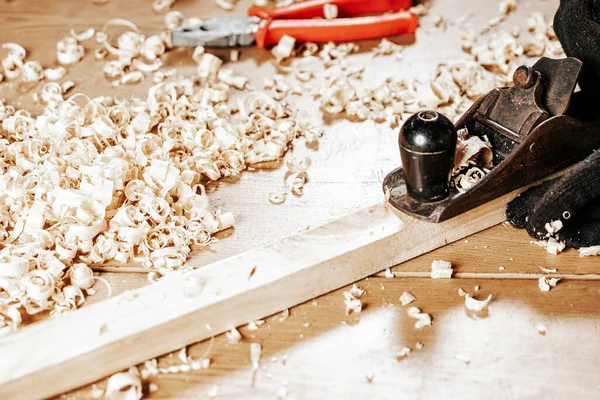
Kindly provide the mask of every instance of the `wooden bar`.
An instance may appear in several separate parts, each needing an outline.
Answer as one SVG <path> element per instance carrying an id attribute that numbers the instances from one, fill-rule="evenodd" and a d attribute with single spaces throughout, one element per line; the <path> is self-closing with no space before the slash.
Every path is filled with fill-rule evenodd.
<path id="1" fill-rule="evenodd" d="M 515 194 L 510 194 L 441 224 L 423 222 L 399 213 L 385 203 L 377 204 L 322 226 L 277 241 L 269 245 L 220 261 L 185 274 L 174 273 L 159 282 L 92 305 L 55 319 L 34 324 L 0 340 L 0 398 L 38 399 L 55 395 L 91 382 L 136 364 L 301 303 L 505 221 L 505 204 Z"/>

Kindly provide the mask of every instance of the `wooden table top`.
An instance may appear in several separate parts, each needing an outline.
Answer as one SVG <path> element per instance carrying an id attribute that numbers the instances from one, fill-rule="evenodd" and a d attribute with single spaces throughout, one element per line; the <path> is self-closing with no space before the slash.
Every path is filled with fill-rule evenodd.
<path id="1" fill-rule="evenodd" d="M 159 376 L 151 380 L 159 387 L 149 398 L 206 398 L 213 385 L 218 385 L 218 399 L 277 399 L 277 393 L 286 385 L 289 399 L 418 399 L 427 398 L 472 399 L 598 398 L 600 394 L 600 282 L 593 280 L 564 280 L 546 294 L 538 289 L 539 266 L 558 269 L 560 273 L 597 273 L 599 258 L 581 258 L 572 250 L 555 257 L 532 245 L 526 233 L 501 225 L 393 268 L 397 271 L 428 272 L 433 259 L 452 261 L 457 272 L 506 274 L 499 280 L 480 275 L 472 279 L 432 280 L 428 278 L 396 278 L 372 277 L 357 284 L 366 290 L 363 313 L 345 316 L 342 289 L 291 309 L 289 318 L 270 317 L 256 330 L 240 327 L 244 339 L 238 344 L 229 344 L 223 335 L 216 337 L 209 353 L 212 363 L 208 370 Z M 267 201 L 268 193 L 284 187 L 283 169 L 243 173 L 239 179 L 222 181 L 209 186 L 211 201 L 238 216 L 236 228 L 220 235 L 220 241 L 208 250 L 195 252 L 190 264 L 197 267 L 330 220 L 382 200 L 381 182 L 385 174 L 398 165 L 397 133 L 386 125 L 324 118 L 308 94 L 292 100 L 300 110 L 300 116 L 323 127 L 325 134 L 316 150 L 299 143 L 293 152 L 307 155 L 313 160 L 304 194 L 276 207 Z M 126 18 L 137 24 L 144 33 L 156 33 L 164 17 L 152 12 L 150 0 L 110 1 L 101 7 L 90 0 L 65 1 L 19 0 L 3 4 L 0 13 L 0 36 L 4 42 L 18 42 L 46 66 L 56 65 L 55 44 L 72 29 L 99 28 L 110 18 Z M 368 50 L 377 42 L 360 43 L 363 50 L 351 60 L 367 65 L 363 84 L 375 86 L 389 76 L 427 76 L 439 61 L 461 57 L 459 29 L 452 22 L 446 31 L 432 30 L 432 17 L 425 18 L 413 44 L 406 49 L 403 59 L 373 58 Z M 151 84 L 150 78 L 138 85 L 112 89 L 102 74 L 101 63 L 93 59 L 90 43 L 85 61 L 70 68 L 68 78 L 77 83 L 75 90 L 91 95 L 142 95 Z M 498 14 L 496 1 L 434 0 L 431 14 L 443 14 L 450 23 L 473 10 L 472 24 L 477 28 Z M 242 50 L 241 60 L 227 66 L 251 78 L 256 85 L 274 72 L 269 53 L 251 48 Z M 494 295 L 487 319 L 475 319 L 466 314 L 458 287 L 472 293 L 478 284 L 480 296 Z M 502 26 L 524 26 L 528 13 L 538 10 L 551 18 L 559 1 L 532 0 L 521 4 Z M 433 326 L 418 331 L 397 298 L 406 290 L 418 298 L 414 305 L 433 315 Z M 216 7 L 212 1 L 178 0 L 174 7 L 188 16 L 209 17 L 230 14 Z M 115 294 L 147 284 L 145 274 L 105 273 Z M 0 84 L 0 97 L 34 111 L 30 93 L 19 94 L 10 82 Z M 190 50 L 179 50 L 166 55 L 166 64 L 190 73 L 194 70 Z M 250 342 L 261 342 L 264 351 L 255 384 L 251 388 Z M 207 342 L 190 346 L 187 353 L 197 357 L 207 351 Z M 90 398 L 89 387 L 67 394 L 65 398 Z M 397 361 L 395 355 L 404 345 L 414 350 L 405 360 Z M 176 356 L 168 355 L 158 359 L 161 367 L 179 363 Z M 243 14 L 251 1 L 241 0 L 233 13 Z M 98 293 L 88 301 L 100 301 L 107 291 L 98 284 Z M 540 322 L 548 328 L 545 336 L 537 333 Z M 415 348 L 417 341 L 425 345 L 421 350 Z M 407 38 L 394 38 L 398 42 L 407 42 Z"/>

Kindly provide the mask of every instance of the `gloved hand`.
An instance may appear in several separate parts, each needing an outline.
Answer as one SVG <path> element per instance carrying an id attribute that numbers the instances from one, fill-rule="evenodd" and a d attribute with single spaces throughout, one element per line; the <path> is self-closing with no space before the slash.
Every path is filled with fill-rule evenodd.
<path id="1" fill-rule="evenodd" d="M 532 238 L 543 240 L 553 237 L 560 241 L 564 241 L 568 247 L 576 248 L 600 245 L 600 153 L 596 153 L 578 164 L 568 173 L 562 177 L 531 188 L 524 192 L 508 204 L 506 213 L 509 222 L 518 228 L 525 228 Z M 554 233 L 555 227 L 563 226 Z"/>
<path id="2" fill-rule="evenodd" d="M 518 228 L 525 228 L 532 238 L 544 240 L 552 237 L 560 241 L 564 241 L 568 247 L 576 248 L 600 245 L 600 153 L 594 153 L 587 159 L 581 162 L 561 178 L 530 188 L 508 204 L 506 212 L 508 220 Z M 554 21 L 554 28 L 567 56 L 576 57 L 584 63 L 579 82 L 582 91 L 573 95 L 569 114 L 577 118 L 589 121 L 600 121 L 600 40 L 600 0 L 561 0 Z"/>

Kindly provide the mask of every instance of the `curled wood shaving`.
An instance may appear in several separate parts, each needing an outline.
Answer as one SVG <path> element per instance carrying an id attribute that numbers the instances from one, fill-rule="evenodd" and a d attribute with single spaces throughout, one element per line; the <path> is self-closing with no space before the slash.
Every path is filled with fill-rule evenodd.
<path id="1" fill-rule="evenodd" d="M 108 378 L 105 394 L 105 398 L 108 400 L 140 400 L 142 397 L 142 385 L 141 378 L 137 369 L 138 368 L 130 368 L 128 372 L 117 373 Z"/>
<path id="2" fill-rule="evenodd" d="M 411 349 L 407 347 L 403 347 L 400 351 L 397 352 L 396 357 L 396 361 L 400 361 L 404 359 L 410 355 L 411 351 Z"/>
<path id="3" fill-rule="evenodd" d="M 464 140 L 459 140 L 457 145 L 455 159 L 455 168 L 459 168 L 468 167 L 471 162 L 486 168 L 492 168 L 493 166 L 492 159 L 493 161 L 493 155 L 490 144 L 477 136 L 471 136 Z"/>
<path id="4" fill-rule="evenodd" d="M 463 193 L 465 192 L 479 182 L 486 175 L 485 171 L 481 169 L 476 167 L 472 167 L 467 170 L 465 174 L 460 174 L 454 178 L 454 182 L 455 186 L 459 192 Z"/>
<path id="5" fill-rule="evenodd" d="M 492 295 L 491 294 L 484 300 L 478 300 L 472 297 L 470 294 L 466 293 L 464 297 L 465 299 L 465 306 L 468 310 L 477 312 L 482 311 L 487 308 L 492 299 Z"/>
<path id="6" fill-rule="evenodd" d="M 178 28 L 181 27 L 185 19 L 185 18 L 184 14 L 178 11 L 169 11 L 165 16 L 165 23 L 166 27 L 170 30 L 173 30 Z"/>
<path id="7" fill-rule="evenodd" d="M 415 326 L 417 329 L 421 329 L 427 326 L 431 326 L 432 320 L 431 316 L 429 314 L 421 312 L 420 308 L 415 307 L 412 307 L 408 308 L 407 313 L 410 317 L 417 319 Z"/>
<path id="8" fill-rule="evenodd" d="M 60 67 L 52 68 L 48 68 L 43 71 L 44 77 L 46 79 L 52 81 L 60 80 L 61 79 L 66 75 L 66 70 L 64 67 L 58 66 Z"/>
<path id="9" fill-rule="evenodd" d="M 285 192 L 273 192 L 269 194 L 268 199 L 270 203 L 277 205 L 282 204 L 286 201 L 287 193 Z"/>
<path id="10" fill-rule="evenodd" d="M 289 309 L 285 309 L 280 315 L 279 317 L 279 321 L 284 321 L 289 317 L 290 313 Z"/>
<path id="11" fill-rule="evenodd" d="M 395 276 L 393 272 L 392 272 L 390 268 L 387 268 L 385 271 L 385 277 L 388 278 L 395 278 Z"/>
<path id="12" fill-rule="evenodd" d="M 71 284 L 76 286 L 82 289 L 90 289 L 94 284 L 94 280 L 93 271 L 86 265 L 82 263 L 76 263 L 69 269 L 69 275 Z"/>
<path id="13" fill-rule="evenodd" d="M 74 64 L 78 62 L 83 58 L 85 54 L 85 50 L 83 46 L 78 43 L 77 39 L 70 37 L 66 37 L 57 43 L 56 50 L 57 48 L 57 59 L 60 64 L 69 65 Z"/>
<path id="14" fill-rule="evenodd" d="M 77 40 L 79 42 L 86 41 L 92 39 L 95 35 L 95 31 L 93 28 L 89 28 L 85 30 L 79 33 L 78 33 L 73 29 L 70 30 L 70 36 Z"/>

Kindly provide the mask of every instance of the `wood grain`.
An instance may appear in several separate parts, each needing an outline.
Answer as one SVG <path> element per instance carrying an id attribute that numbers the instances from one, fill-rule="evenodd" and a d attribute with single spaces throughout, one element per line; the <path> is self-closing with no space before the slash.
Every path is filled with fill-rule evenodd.
<path id="1" fill-rule="evenodd" d="M 292 309 L 287 321 L 274 316 L 255 332 L 242 327 L 243 342 L 231 346 L 222 335 L 217 337 L 210 355 L 213 365 L 207 370 L 152 378 L 159 388 L 150 398 L 203 399 L 214 385 L 219 386 L 219 399 L 274 399 L 286 380 L 292 399 L 372 398 L 377 399 L 422 399 L 426 398 L 475 399 L 599 398 L 600 350 L 600 287 L 599 283 L 563 281 L 549 293 L 540 293 L 535 281 L 395 279 L 371 278 L 358 284 L 367 289 L 363 314 L 344 316 L 342 289 Z M 329 221 L 379 201 L 383 175 L 399 165 L 395 131 L 386 126 L 367 122 L 361 124 L 325 118 L 307 95 L 291 99 L 300 110 L 300 116 L 325 128 L 325 135 L 316 151 L 298 143 L 293 151 L 313 159 L 304 195 L 276 207 L 267 202 L 268 193 L 283 186 L 283 170 L 244 173 L 239 180 L 218 182 L 210 187 L 210 200 L 237 215 L 236 229 L 220 234 L 220 242 L 203 251 L 196 250 L 191 266 L 205 265 Z M 155 33 L 162 25 L 162 15 L 152 13 L 149 0 L 110 1 L 104 6 L 94 5 L 92 0 L 17 0 L 0 4 L 0 38 L 24 44 L 32 57 L 49 66 L 56 64 L 55 42 L 68 35 L 68 29 L 100 28 L 109 18 L 122 17 L 134 21 L 147 34 Z M 498 226 L 402 264 L 397 270 L 427 272 L 433 259 L 451 260 L 459 273 L 498 273 L 501 265 L 506 273 L 539 273 L 539 267 L 556 268 L 562 273 L 599 273 L 599 259 L 579 257 L 573 250 L 554 257 L 531 243 L 526 233 L 504 226 Z M 431 15 L 442 15 L 450 22 L 447 31 L 433 29 L 432 17 L 424 19 L 413 44 L 406 48 L 403 59 L 372 58 L 369 51 L 376 41 L 363 42 L 354 62 L 366 65 L 364 85 L 375 86 L 389 76 L 428 77 L 436 63 L 463 57 L 457 20 L 473 11 L 466 21 L 477 29 L 497 15 L 498 1 L 458 0 L 433 0 Z M 101 73 L 101 64 L 90 57 L 96 44 L 85 43 L 88 55 L 81 64 L 69 68 L 69 78 L 77 83 L 75 90 L 94 95 L 110 94 L 119 96 L 142 95 L 150 83 L 112 89 Z M 242 48 L 241 62 L 225 65 L 250 77 L 255 85 L 274 72 L 268 52 Z M 465 313 L 456 291 L 459 286 L 472 293 L 474 285 L 481 285 L 481 294 L 495 294 L 488 319 L 472 321 Z M 532 11 L 541 11 L 550 18 L 558 4 L 558 0 L 534 0 L 520 4 L 502 25 L 504 30 L 519 25 L 525 33 L 526 19 Z M 434 316 L 433 329 L 415 330 L 397 299 L 405 289 L 418 297 L 416 305 Z M 231 15 L 215 6 L 211 0 L 178 0 L 174 8 L 190 16 L 208 17 Z M 144 274 L 104 273 L 116 295 L 149 284 Z M 263 343 L 262 364 L 255 387 L 250 387 L 249 342 Z M 31 102 L 32 93 L 18 94 L 10 83 L 0 83 L 0 96 L 17 105 L 40 110 Z M 191 51 L 179 51 L 166 57 L 166 64 L 192 72 Z M 103 300 L 108 292 L 100 281 L 96 284 L 97 294 L 88 298 L 89 304 Z M 414 349 L 405 362 L 395 362 L 395 352 L 405 345 Z M 70 399 L 90 399 L 89 387 L 63 396 Z M 197 358 L 206 351 L 206 341 L 189 347 L 188 352 Z M 161 367 L 179 363 L 174 355 L 159 358 Z M 541 321 L 549 328 L 546 336 L 538 335 L 536 325 Z M 240 0 L 234 13 L 243 13 L 251 1 Z M 471 357 L 470 365 L 455 358 L 458 354 Z M 414 350 L 416 340 L 425 343 L 423 351 Z M 374 381 L 369 385 L 364 376 L 374 371 Z M 409 39 L 398 37 L 394 42 L 412 44 Z M 91 363 L 86 369 L 99 368 Z"/>

